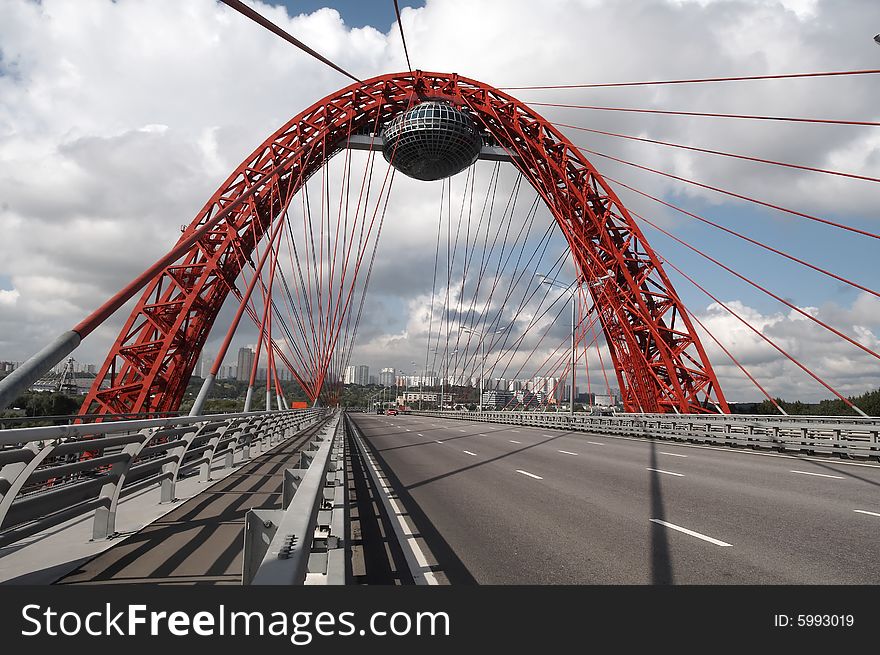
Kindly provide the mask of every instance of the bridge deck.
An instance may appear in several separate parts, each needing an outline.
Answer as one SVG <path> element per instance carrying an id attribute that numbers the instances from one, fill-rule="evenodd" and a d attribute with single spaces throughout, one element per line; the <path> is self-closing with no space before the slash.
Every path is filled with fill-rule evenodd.
<path id="1" fill-rule="evenodd" d="M 281 509 L 281 487 L 285 468 L 297 467 L 299 451 L 316 428 L 309 428 L 300 435 L 253 459 L 238 470 L 113 547 L 104 551 L 59 580 L 55 584 L 128 584 L 140 582 L 154 584 L 241 584 L 244 519 L 248 510 L 254 508 Z"/>

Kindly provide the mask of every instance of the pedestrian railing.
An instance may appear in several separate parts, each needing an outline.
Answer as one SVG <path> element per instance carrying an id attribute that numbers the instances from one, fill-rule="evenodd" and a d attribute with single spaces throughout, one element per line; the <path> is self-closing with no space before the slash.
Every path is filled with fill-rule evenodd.
<path id="1" fill-rule="evenodd" d="M 254 449 L 267 449 L 321 419 L 325 409 L 298 410 L 165 418 L 0 430 L 0 548 L 74 518 L 94 511 L 93 539 L 101 539 L 113 536 L 120 499 L 155 486 L 160 488 L 160 504 L 174 501 L 177 481 L 198 474 L 202 481 L 209 481 L 214 463 L 221 459 L 225 468 L 233 467 L 237 456 L 241 462 L 250 458 Z"/>
<path id="2" fill-rule="evenodd" d="M 797 416 L 665 414 L 621 414 L 610 416 L 597 416 L 576 413 L 573 417 L 565 413 L 521 412 L 514 411 L 470 413 L 444 411 L 416 412 L 411 413 L 424 416 L 568 430 L 607 435 L 681 440 L 691 442 L 798 452 L 810 454 L 829 454 L 867 458 L 880 458 L 880 418 Z"/>

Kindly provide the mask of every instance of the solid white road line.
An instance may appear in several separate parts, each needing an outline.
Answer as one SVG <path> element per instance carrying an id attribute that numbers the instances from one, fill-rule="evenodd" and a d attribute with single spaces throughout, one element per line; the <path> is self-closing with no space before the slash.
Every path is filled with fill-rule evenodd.
<path id="1" fill-rule="evenodd" d="M 724 542 L 691 530 L 657 519 L 652 518 L 650 521 L 663 526 L 689 535 L 722 547 L 730 547 L 732 544 Z"/>
<path id="2" fill-rule="evenodd" d="M 470 451 L 464 450 L 463 452 L 466 454 L 473 456 L 477 456 L 477 454 Z"/>
<path id="3" fill-rule="evenodd" d="M 684 475 L 679 473 L 672 472 L 654 468 L 646 467 L 646 470 L 653 471 L 660 473 L 662 473 L 679 477 L 684 477 Z"/>
<path id="4" fill-rule="evenodd" d="M 512 440 L 508 440 L 512 443 L 518 444 L 522 444 L 521 443 L 520 441 Z"/>
<path id="5" fill-rule="evenodd" d="M 604 446 L 606 444 L 601 442 L 587 441 L 587 443 L 594 445 Z"/>
<path id="6" fill-rule="evenodd" d="M 578 455 L 578 453 L 562 450 L 558 450 L 559 453 L 570 455 Z"/>
<path id="7" fill-rule="evenodd" d="M 687 458 L 688 456 L 689 455 L 675 453 L 667 452 L 660 451 L 659 454 L 677 457 L 683 458 Z"/>
<path id="8" fill-rule="evenodd" d="M 516 472 L 535 479 L 541 480 L 544 479 L 540 476 L 535 475 L 526 471 L 517 469 Z"/>
<path id="9" fill-rule="evenodd" d="M 813 476 L 820 477 L 838 479 L 846 479 L 842 476 L 830 475 L 796 470 L 792 470 L 789 472 L 793 473 Z"/>
<path id="10" fill-rule="evenodd" d="M 400 505 L 391 497 L 392 491 L 387 482 L 387 478 L 380 474 L 380 470 L 371 453 L 366 450 L 360 437 L 354 436 L 359 445 L 359 449 L 371 470 L 371 476 L 374 482 L 382 491 L 381 499 L 388 513 L 394 515 L 397 520 L 397 525 L 392 527 L 396 533 L 400 533 L 399 540 L 405 542 L 404 549 L 404 555 L 414 579 L 417 584 L 437 585 L 439 581 L 431 570 L 427 558 L 404 518 L 405 514 L 401 510 Z"/>
<path id="11" fill-rule="evenodd" d="M 868 515 L 873 516 L 880 517 L 880 513 L 873 512 L 864 510 L 855 509 L 854 512 Z"/>

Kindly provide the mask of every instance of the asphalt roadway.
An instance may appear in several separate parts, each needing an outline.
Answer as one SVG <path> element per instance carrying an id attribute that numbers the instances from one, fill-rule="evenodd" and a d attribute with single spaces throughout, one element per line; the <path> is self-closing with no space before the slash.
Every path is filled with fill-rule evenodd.
<path id="1" fill-rule="evenodd" d="M 880 465 L 874 463 L 580 433 L 407 415 L 389 416 L 354 413 L 353 418 L 451 583 L 509 584 L 880 584 L 880 557 L 876 556 L 880 529 Z"/>

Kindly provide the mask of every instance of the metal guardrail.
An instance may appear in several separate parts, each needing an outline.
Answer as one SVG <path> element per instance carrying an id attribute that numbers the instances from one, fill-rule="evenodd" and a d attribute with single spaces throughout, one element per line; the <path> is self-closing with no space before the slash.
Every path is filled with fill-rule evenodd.
<path id="1" fill-rule="evenodd" d="M 344 432 L 346 428 L 342 412 L 337 412 L 301 454 L 300 469 L 286 469 L 281 510 L 252 509 L 246 514 L 242 583 L 257 585 L 300 585 L 306 582 L 308 573 L 317 573 L 320 582 L 327 584 L 345 584 L 344 537 L 345 524 Z"/>
<path id="2" fill-rule="evenodd" d="M 529 412 L 487 412 L 479 413 L 414 411 L 410 414 L 432 417 L 570 430 L 609 435 L 684 440 L 691 442 L 819 454 L 834 454 L 844 456 L 880 459 L 880 418 L 799 416 L 661 414 L 620 414 L 612 416 L 576 415 L 572 418 L 568 414 Z"/>
<path id="3" fill-rule="evenodd" d="M 252 447 L 271 447 L 321 418 L 325 409 L 299 410 L 181 417 L 0 430 L 0 548 L 94 510 L 93 539 L 103 539 L 114 535 L 116 514 L 121 498 L 156 485 L 161 486 L 160 503 L 173 502 L 177 480 L 197 473 L 203 481 L 209 481 L 213 462 L 222 457 L 226 468 L 233 466 L 236 454 L 240 452 L 244 460 L 250 459 Z"/>

